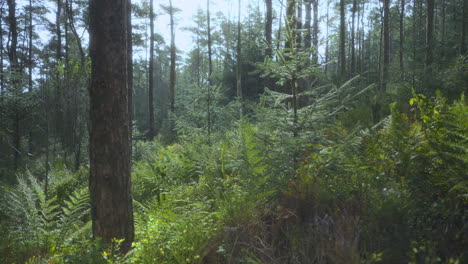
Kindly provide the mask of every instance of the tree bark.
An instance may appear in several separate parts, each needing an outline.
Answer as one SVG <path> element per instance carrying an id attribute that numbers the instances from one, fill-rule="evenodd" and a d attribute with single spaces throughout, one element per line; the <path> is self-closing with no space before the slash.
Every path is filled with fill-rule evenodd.
<path id="1" fill-rule="evenodd" d="M 399 54 L 400 55 L 399 62 L 400 69 L 401 75 L 402 80 L 404 76 L 404 30 L 404 26 L 405 6 L 405 0 L 400 0 L 400 22 L 400 36 L 399 45 L 400 47 Z"/>
<path id="2" fill-rule="evenodd" d="M 427 9 L 426 26 L 426 54 L 425 61 L 426 71 L 430 71 L 430 68 L 433 62 L 433 58 L 434 28 L 434 0 L 427 0 L 426 4 Z"/>
<path id="3" fill-rule="evenodd" d="M 211 32 L 210 5 L 210 0 L 207 0 L 207 25 L 208 45 L 208 60 L 209 68 L 208 79 L 209 85 L 212 85 L 212 78 L 211 80 L 212 74 L 212 69 L 213 71 L 212 62 L 212 45 Z"/>
<path id="4" fill-rule="evenodd" d="M 128 101 L 128 75 L 127 36 L 128 15 L 127 0 L 90 0 L 90 45 L 91 67 L 90 102 L 90 180 L 89 185 L 91 200 L 92 226 L 94 238 L 100 237 L 105 242 L 110 243 L 113 238 L 125 239 L 121 246 L 122 252 L 127 252 L 130 248 L 134 238 L 134 230 L 131 187 L 130 162 L 130 145 Z"/>
<path id="5" fill-rule="evenodd" d="M 154 92 L 154 17 L 153 0 L 150 0 L 150 47 L 149 56 L 148 85 L 148 140 L 153 140 L 155 135 L 154 120 L 154 100 L 153 96 Z"/>
<path id="6" fill-rule="evenodd" d="M 311 2 L 310 0 L 306 0 L 305 3 L 305 21 L 304 25 L 305 31 L 306 32 L 304 36 L 304 49 L 308 52 L 310 52 L 311 47 L 312 35 L 311 25 L 312 15 L 312 10 Z"/>
<path id="7" fill-rule="evenodd" d="M 343 81 L 346 77 L 346 67 L 345 40 L 346 36 L 345 15 L 345 2 L 344 0 L 340 0 L 340 19 L 339 40 L 339 56 L 338 60 L 339 68 L 339 76 Z"/>
<path id="8" fill-rule="evenodd" d="M 170 8 L 170 24 L 171 36 L 170 57 L 170 62 L 171 60 L 170 69 L 170 84 L 169 82 L 170 90 L 170 101 L 171 113 L 175 113 L 175 96 L 176 74 L 176 54 L 175 39 L 174 10 L 172 4 L 172 0 L 169 0 Z"/>
<path id="9" fill-rule="evenodd" d="M 463 0 L 463 5 L 462 10 L 463 8 L 462 15 L 462 27 L 460 49 L 460 55 L 466 55 L 468 49 L 466 41 L 466 35 L 468 20 L 468 0 Z"/>
<path id="10" fill-rule="evenodd" d="M 265 0 L 266 6 L 266 12 L 265 31 L 265 37 L 267 46 L 265 52 L 265 56 L 271 58 L 272 56 L 272 23 L 273 19 L 272 15 L 273 11 L 272 4 L 272 0 Z"/>
<path id="11" fill-rule="evenodd" d="M 351 35 L 351 44 L 350 42 L 351 50 L 351 54 L 350 71 L 351 75 L 354 75 L 356 71 L 356 54 L 355 43 L 355 39 L 356 31 L 355 33 L 356 16 L 357 4 L 357 0 L 353 0 L 352 11 L 352 16 Z"/>
<path id="12" fill-rule="evenodd" d="M 318 33 L 319 29 L 318 24 L 318 0 L 313 0 L 312 4 L 313 6 L 313 35 L 312 37 L 314 50 L 312 59 L 312 63 L 314 64 L 318 64 Z"/>
<path id="13" fill-rule="evenodd" d="M 236 94 L 240 101 L 242 102 L 242 89 L 241 81 L 242 76 L 241 73 L 241 17 L 240 19 L 241 13 L 241 0 L 238 0 L 238 11 L 237 32 L 237 60 L 236 81 L 236 90 L 237 90 Z M 241 117 L 242 115 L 242 104 L 240 109 Z"/>
<path id="14" fill-rule="evenodd" d="M 390 0 L 384 0 L 383 21 L 383 57 L 382 70 L 381 85 L 380 90 L 382 91 L 386 91 L 386 87 L 387 85 L 389 72 L 390 54 L 390 23 L 389 19 L 390 13 Z"/>

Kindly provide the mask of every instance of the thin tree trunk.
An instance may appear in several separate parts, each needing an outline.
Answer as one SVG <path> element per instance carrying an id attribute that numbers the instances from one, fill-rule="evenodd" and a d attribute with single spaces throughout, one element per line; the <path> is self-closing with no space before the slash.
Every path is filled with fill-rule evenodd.
<path id="1" fill-rule="evenodd" d="M 128 63 L 127 50 L 128 0 L 90 0 L 90 54 L 91 58 L 90 115 L 90 179 L 89 185 L 91 200 L 92 230 L 95 238 L 100 237 L 104 242 L 109 243 L 115 238 L 124 240 L 120 248 L 122 252 L 127 252 L 131 247 L 134 237 L 134 230 L 131 186 L 130 163 L 130 147 L 128 100 L 128 74 L 127 67 Z"/>
<path id="2" fill-rule="evenodd" d="M 8 0 L 8 12 L 9 36 L 11 36 L 9 49 L 8 53 L 10 66 L 10 72 L 12 75 L 12 79 L 11 84 L 16 95 L 18 86 L 19 82 L 20 76 L 20 71 L 18 62 L 17 51 L 18 32 L 17 31 L 16 4 L 15 0 Z M 21 155 L 20 149 L 21 143 L 20 128 L 19 124 L 20 120 L 19 115 L 19 108 L 18 103 L 16 98 L 15 100 L 14 107 L 15 115 L 14 113 L 13 136 L 14 162 L 14 166 L 15 172 L 19 167 Z"/>
<path id="3" fill-rule="evenodd" d="M 390 0 L 384 0 L 383 29 L 383 54 L 382 75 L 380 91 L 386 91 L 389 73 L 390 51 L 390 22 L 389 18 L 390 14 Z"/>
<path id="4" fill-rule="evenodd" d="M 209 68 L 208 79 L 209 85 L 212 85 L 212 78 L 211 80 L 213 68 L 212 63 L 212 48 L 211 29 L 210 9 L 210 0 L 207 0 L 207 25 L 208 45 L 208 60 Z"/>
<path id="5" fill-rule="evenodd" d="M 210 6 L 210 0 L 207 0 L 206 5 L 207 3 L 207 21 L 208 53 L 208 78 L 207 99 L 207 120 L 208 122 L 207 127 L 208 135 L 211 135 L 211 119 L 212 121 L 211 114 L 211 96 L 212 76 L 213 71 L 212 58 L 212 46 L 211 31 L 211 27 Z"/>
<path id="6" fill-rule="evenodd" d="M 32 72 L 33 64 L 32 56 L 33 44 L 33 33 L 32 12 L 32 0 L 29 0 L 29 25 L 28 29 L 29 33 L 28 52 L 28 92 L 32 94 L 33 88 Z M 33 128 L 29 127 L 28 136 L 28 153 L 32 153 L 33 144 L 32 140 L 33 136 L 32 133 L 32 129 Z M 32 121 L 32 114 L 31 116 L 31 123 Z"/>
<path id="7" fill-rule="evenodd" d="M 345 40 L 346 36 L 345 15 L 345 2 L 344 0 L 340 0 L 340 21 L 339 42 L 339 57 L 338 61 L 339 67 L 339 75 L 342 81 L 346 78 L 346 69 Z"/>
<path id="8" fill-rule="evenodd" d="M 328 72 L 329 54 L 329 8 L 330 4 L 328 1 L 327 5 L 326 22 L 326 35 L 325 60 L 325 67 L 324 71 L 326 76 Z"/>
<path id="9" fill-rule="evenodd" d="M 357 4 L 357 0 L 353 0 L 352 12 L 352 16 L 351 35 L 351 44 L 350 42 L 351 49 L 351 54 L 350 71 L 351 75 L 354 75 L 356 71 L 356 59 L 355 40 L 355 28 Z"/>
<path id="10" fill-rule="evenodd" d="M 237 96 L 241 103 L 240 112 L 241 118 L 243 113 L 242 98 L 242 87 L 241 83 L 242 79 L 241 70 L 241 22 L 241 0 L 238 0 L 238 11 L 237 32 L 237 65 L 236 78 Z"/>
<path id="11" fill-rule="evenodd" d="M 283 6 L 281 3 L 280 9 L 279 22 L 278 27 L 277 42 L 276 49 L 279 50 L 281 42 L 281 37 L 282 21 Z"/>
<path id="12" fill-rule="evenodd" d="M 310 50 L 312 45 L 311 40 L 312 42 L 312 30 L 311 26 L 312 14 L 312 9 L 311 2 L 310 0 L 306 0 L 305 3 L 305 21 L 304 26 L 305 30 L 304 41 L 304 48 L 309 54 L 310 56 Z"/>
<path id="13" fill-rule="evenodd" d="M 442 61 L 445 61 L 445 46 L 446 28 L 446 0 L 442 0 L 442 20 L 441 39 L 441 53 Z"/>
<path id="14" fill-rule="evenodd" d="M 463 8 L 462 15 L 462 27 L 460 49 L 460 55 L 464 55 L 466 54 L 468 49 L 467 47 L 466 38 L 468 19 L 468 0 L 463 0 L 463 5 L 462 10 Z"/>
<path id="15" fill-rule="evenodd" d="M 297 9 L 296 28 L 296 41 L 298 50 L 301 50 L 301 47 L 303 47 L 302 30 L 302 5 L 300 1 L 297 5 Z"/>
<path id="16" fill-rule="evenodd" d="M 272 15 L 273 11 L 272 4 L 272 0 L 265 0 L 266 6 L 266 12 L 265 31 L 265 37 L 267 46 L 265 52 L 265 56 L 271 58 L 272 56 L 272 23 L 273 19 Z"/>
<path id="17" fill-rule="evenodd" d="M 426 55 L 425 60 L 426 72 L 429 73 L 430 71 L 431 66 L 433 62 L 433 57 L 434 29 L 434 0 L 427 0 L 427 6 L 426 35 Z"/>
<path id="18" fill-rule="evenodd" d="M 318 64 L 318 39 L 319 41 L 318 34 L 319 30 L 318 13 L 318 0 L 313 0 L 312 4 L 313 6 L 313 31 L 312 36 L 314 51 L 312 59 L 312 63 L 314 64 Z"/>
<path id="19" fill-rule="evenodd" d="M 404 31 L 404 26 L 405 6 L 405 0 L 400 0 L 400 25 L 400 38 L 399 43 L 400 45 L 399 56 L 400 54 L 399 63 L 402 80 L 404 77 Z"/>
<path id="20" fill-rule="evenodd" d="M 150 47 L 149 56 L 148 87 L 148 112 L 149 116 L 148 125 L 148 140 L 153 140 L 155 135 L 154 120 L 154 95 L 153 97 L 154 91 L 154 17 L 153 0 L 150 0 Z"/>
<path id="21" fill-rule="evenodd" d="M 176 74 L 176 54 L 175 39 L 174 10 L 172 4 L 172 0 L 169 0 L 170 8 L 170 18 L 171 40 L 171 45 L 170 49 L 171 51 L 170 58 L 171 62 L 170 69 L 170 93 L 171 101 L 170 99 L 171 107 L 171 113 L 175 114 L 175 96 Z"/>

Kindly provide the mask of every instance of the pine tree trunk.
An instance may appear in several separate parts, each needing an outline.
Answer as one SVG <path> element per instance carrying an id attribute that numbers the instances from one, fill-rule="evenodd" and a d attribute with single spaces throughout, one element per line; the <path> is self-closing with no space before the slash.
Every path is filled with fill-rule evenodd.
<path id="1" fill-rule="evenodd" d="M 310 50 L 312 42 L 312 31 L 311 27 L 312 13 L 312 9 L 311 2 L 312 1 L 308 0 L 306 1 L 305 2 L 305 21 L 304 25 L 305 31 L 306 32 L 304 36 L 304 47 L 307 52 Z"/>
<path id="2" fill-rule="evenodd" d="M 127 0 L 127 31 L 127 59 L 128 63 L 127 67 L 128 77 L 127 75 L 128 81 L 128 103 L 129 123 L 130 145 L 130 157 L 132 157 L 133 147 L 133 112 L 134 114 L 133 107 L 133 50 L 132 27 L 132 9 L 131 4 L 132 0 Z"/>
<path id="3" fill-rule="evenodd" d="M 380 90 L 382 91 L 386 91 L 389 73 L 390 53 L 390 22 L 389 18 L 390 14 L 390 0 L 384 0 L 383 21 L 383 57 L 382 70 L 381 85 Z"/>
<path id="4" fill-rule="evenodd" d="M 426 71 L 430 73 L 430 68 L 433 62 L 433 54 L 434 32 L 434 0 L 427 0 L 427 4 L 426 31 L 426 54 L 425 61 Z"/>
<path id="5" fill-rule="evenodd" d="M 345 47 L 346 30 L 345 19 L 345 2 L 344 0 L 340 0 L 340 18 L 339 39 L 339 56 L 338 60 L 339 68 L 339 76 L 343 81 L 346 77 L 346 60 Z"/>
<path id="6" fill-rule="evenodd" d="M 237 93 L 236 91 L 237 96 L 242 103 L 242 88 L 241 81 L 242 83 L 241 66 L 241 17 L 240 19 L 241 13 L 241 0 L 238 0 L 238 11 L 237 32 L 237 60 L 236 81 L 236 87 Z M 242 117 L 242 104 L 240 111 Z"/>
<path id="7" fill-rule="evenodd" d="M 171 63 L 170 68 L 170 99 L 171 113 L 175 114 L 175 96 L 176 74 L 176 53 L 175 40 L 174 19 L 174 10 L 172 4 L 172 0 L 169 0 L 170 6 L 170 16 L 171 38 L 171 43 L 170 52 L 171 50 L 170 59 Z"/>
<path id="8" fill-rule="evenodd" d="M 134 238 L 134 230 L 131 187 L 130 162 L 130 147 L 128 100 L 128 73 L 127 38 L 128 0 L 90 0 L 90 46 L 91 66 L 90 103 L 90 191 L 93 234 L 95 238 L 101 237 L 105 243 L 110 243 L 113 238 L 125 239 L 121 246 L 121 251 L 127 252 L 130 248 Z"/>
<path id="9" fill-rule="evenodd" d="M 354 75 L 356 71 L 356 59 L 355 40 L 355 26 L 356 16 L 357 4 L 357 0 L 353 0 L 352 12 L 352 16 L 351 35 L 351 42 L 350 47 L 351 45 L 351 64 L 350 71 L 351 75 Z"/>
<path id="10" fill-rule="evenodd" d="M 155 134 L 155 130 L 154 125 L 155 127 L 154 116 L 154 15 L 153 0 L 150 0 L 150 49 L 149 54 L 148 87 L 148 140 L 153 140 Z"/>
<path id="11" fill-rule="evenodd" d="M 400 0 L 400 25 L 400 38 L 399 43 L 400 45 L 399 56 L 400 54 L 399 63 L 401 75 L 402 80 L 404 76 L 404 30 L 404 26 L 405 6 L 405 0 Z"/>
<path id="12" fill-rule="evenodd" d="M 313 64 L 318 64 L 318 29 L 319 31 L 318 24 L 318 0 L 313 0 L 313 34 L 312 38 L 313 42 L 314 50 L 312 61 Z"/>
<path id="13" fill-rule="evenodd" d="M 212 73 L 213 69 L 212 62 L 212 47 L 211 32 L 211 28 L 210 9 L 210 0 L 207 0 L 207 23 L 208 51 L 208 60 L 209 68 L 208 77 L 209 85 L 212 85 Z"/>
<path id="14" fill-rule="evenodd" d="M 265 31 L 265 37 L 267 46 L 265 52 L 265 56 L 271 58 L 272 56 L 272 22 L 273 18 L 272 15 L 273 13 L 272 0 L 265 0 L 266 6 L 266 12 Z"/>
<path id="15" fill-rule="evenodd" d="M 468 49 L 466 41 L 466 37 L 468 20 L 468 0 L 463 0 L 463 5 L 462 10 L 463 8 L 462 15 L 462 27 L 460 49 L 460 55 L 466 55 L 468 50 Z"/>

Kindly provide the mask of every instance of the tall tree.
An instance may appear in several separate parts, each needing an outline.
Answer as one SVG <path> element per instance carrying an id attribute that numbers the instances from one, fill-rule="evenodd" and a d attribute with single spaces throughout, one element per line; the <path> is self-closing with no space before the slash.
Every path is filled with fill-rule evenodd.
<path id="1" fill-rule="evenodd" d="M 426 25 L 426 51 L 425 62 L 426 70 L 430 71 L 430 68 L 433 62 L 433 58 L 434 28 L 434 0 L 427 0 L 426 5 L 427 10 Z"/>
<path id="2" fill-rule="evenodd" d="M 466 41 L 467 28 L 468 20 L 468 0 L 463 0 L 462 13 L 462 26 L 461 30 L 462 30 L 461 34 L 460 53 L 462 55 L 466 55 L 468 49 Z"/>
<path id="3" fill-rule="evenodd" d="M 265 37 L 267 48 L 266 46 L 265 52 L 265 56 L 271 58 L 272 54 L 272 31 L 273 11 L 272 0 L 265 0 L 266 6 L 265 25 Z"/>
<path id="4" fill-rule="evenodd" d="M 90 190 L 93 236 L 102 238 L 104 242 L 111 242 L 112 238 L 124 239 L 120 249 L 125 252 L 129 250 L 134 238 L 134 230 L 131 187 L 130 162 L 130 139 L 128 103 L 128 73 L 127 38 L 128 0 L 90 0 L 90 46 L 91 66 L 90 103 Z"/>
<path id="5" fill-rule="evenodd" d="M 304 26 L 305 30 L 304 39 L 304 46 L 305 50 L 309 50 L 311 47 L 312 34 L 311 30 L 312 10 L 311 1 L 309 0 L 307 0 L 304 2 L 305 6 L 305 21 Z"/>
<path id="6" fill-rule="evenodd" d="M 351 35 L 351 44 L 350 42 L 351 50 L 350 72 L 353 76 L 355 74 L 356 70 L 356 56 L 355 41 L 356 31 L 355 33 L 356 17 L 356 12 L 358 7 L 357 4 L 357 0 L 353 0 L 352 11 L 352 16 Z"/>
<path id="7" fill-rule="evenodd" d="M 237 32 L 237 63 L 236 80 L 237 96 L 242 103 L 242 90 L 241 77 L 242 79 L 241 70 L 241 0 L 238 0 L 238 11 Z M 242 105 L 240 111 L 241 115 L 242 115 Z"/>
<path id="8" fill-rule="evenodd" d="M 8 8 L 9 39 L 8 55 L 10 66 L 10 72 L 12 79 L 10 83 L 16 94 L 19 89 L 18 84 L 19 86 L 21 68 L 19 64 L 17 52 L 18 48 L 18 29 L 16 13 L 16 0 L 7 0 Z M 16 170 L 19 166 L 21 155 L 20 149 L 21 145 L 20 124 L 19 109 L 14 109 L 14 118 L 13 139 L 14 161 L 14 169 Z M 14 104 L 15 108 L 17 108 L 18 103 L 16 101 Z"/>
<path id="9" fill-rule="evenodd" d="M 154 119 L 154 100 L 153 96 L 154 90 L 154 17 L 153 0 L 150 0 L 150 15 L 149 13 L 150 21 L 150 48 L 149 55 L 148 86 L 148 140 L 153 140 L 155 133 L 154 124 L 155 126 Z"/>
<path id="10" fill-rule="evenodd" d="M 170 50 L 170 80 L 169 84 L 170 88 L 170 100 L 171 112 L 174 113 L 175 109 L 175 95 L 176 75 L 176 57 L 175 36 L 174 14 L 174 13 L 180 10 L 177 9 L 177 10 L 173 8 L 172 4 L 172 0 L 169 0 L 170 20 L 171 39 Z"/>
<path id="11" fill-rule="evenodd" d="M 339 75 L 342 80 L 347 77 L 346 76 L 346 66 L 345 41 L 346 37 L 345 12 L 345 0 L 340 0 L 340 18 L 339 39 L 339 55 L 338 59 L 339 71 Z"/>
<path id="12" fill-rule="evenodd" d="M 313 10 L 313 34 L 312 36 L 314 51 L 312 59 L 312 63 L 315 64 L 319 63 L 318 62 L 318 33 L 319 29 L 318 14 L 318 0 L 312 0 Z"/>
<path id="13" fill-rule="evenodd" d="M 212 62 L 212 48 L 211 29 L 210 9 L 210 0 L 207 0 L 207 23 L 208 51 L 208 62 L 209 66 L 208 79 L 209 85 L 212 85 L 212 73 L 213 69 Z"/>
<path id="14" fill-rule="evenodd" d="M 387 84 L 388 80 L 390 59 L 390 18 L 389 20 L 390 12 L 390 0 L 384 0 L 383 15 L 383 58 L 381 78 L 380 84 L 381 84 L 380 90 L 385 92 Z"/>
<path id="15" fill-rule="evenodd" d="M 400 12 L 399 29 L 400 33 L 399 38 L 400 36 L 399 43 L 399 63 L 401 75 L 402 79 L 404 75 L 404 27 L 405 7 L 405 0 L 400 0 Z"/>

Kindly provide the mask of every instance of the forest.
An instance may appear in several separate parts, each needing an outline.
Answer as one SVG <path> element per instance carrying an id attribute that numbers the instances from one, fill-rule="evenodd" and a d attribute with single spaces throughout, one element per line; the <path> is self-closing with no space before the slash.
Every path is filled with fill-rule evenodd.
<path id="1" fill-rule="evenodd" d="M 468 28 L 468 0 L 125 0 L 0 0 L 0 264 L 85 263 L 212 264 L 216 263 L 315 264 L 420 264 L 468 264 Z"/>

